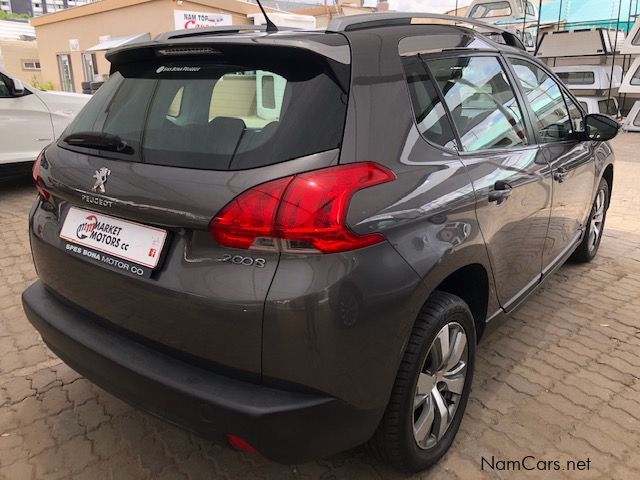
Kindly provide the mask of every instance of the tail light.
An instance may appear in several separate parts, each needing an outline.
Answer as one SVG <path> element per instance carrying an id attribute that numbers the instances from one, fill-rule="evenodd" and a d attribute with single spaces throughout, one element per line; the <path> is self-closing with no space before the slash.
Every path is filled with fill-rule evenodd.
<path id="1" fill-rule="evenodd" d="M 50 194 L 45 188 L 42 180 L 41 173 L 42 163 L 47 161 L 44 153 L 44 148 L 39 154 L 34 162 L 32 173 L 33 178 L 37 191 L 38 189 L 39 194 L 44 200 L 48 200 L 50 198 Z"/>
<path id="2" fill-rule="evenodd" d="M 379 233 L 358 235 L 347 227 L 346 218 L 350 201 L 354 193 L 365 188 L 391 181 L 396 178 L 392 171 L 373 162 L 364 162 L 336 166 L 286 177 L 259 185 L 242 193 L 221 210 L 212 221 L 210 229 L 215 240 L 223 246 L 244 249 L 267 249 L 284 251 L 334 253 L 365 247 L 383 241 L 384 237 Z"/>

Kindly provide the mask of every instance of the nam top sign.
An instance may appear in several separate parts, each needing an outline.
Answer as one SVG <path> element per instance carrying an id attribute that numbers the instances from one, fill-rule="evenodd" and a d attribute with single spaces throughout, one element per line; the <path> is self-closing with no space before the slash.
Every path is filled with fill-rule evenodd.
<path id="1" fill-rule="evenodd" d="M 207 12 L 198 12 L 192 11 L 174 10 L 174 22 L 176 30 L 221 26 L 228 26 L 232 25 L 232 16 L 227 14 L 222 14 Z"/>

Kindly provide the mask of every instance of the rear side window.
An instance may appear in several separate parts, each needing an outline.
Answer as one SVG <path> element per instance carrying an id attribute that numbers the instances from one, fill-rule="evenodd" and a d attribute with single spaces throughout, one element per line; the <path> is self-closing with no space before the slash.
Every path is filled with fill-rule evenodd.
<path id="1" fill-rule="evenodd" d="M 425 138 L 431 142 L 449 149 L 457 149 L 456 138 L 447 116 L 446 111 L 438 95 L 436 87 L 429 73 L 419 56 L 403 57 L 402 59 L 414 112 L 419 131 Z"/>
<path id="2" fill-rule="evenodd" d="M 572 123 L 560 87 L 544 70 L 530 62 L 519 59 L 510 59 L 517 77 L 533 110 L 536 122 L 536 128 L 541 142 L 546 143 L 562 141 L 571 139 L 573 131 Z"/>
<path id="3" fill-rule="evenodd" d="M 215 170 L 236 170 L 264 166 L 336 148 L 341 144 L 346 113 L 349 67 L 304 50 L 256 46 L 242 51 L 228 51 L 222 56 L 196 61 L 189 59 L 172 58 L 168 61 L 154 60 L 121 65 L 62 136 L 61 146 L 74 149 L 79 147 L 64 144 L 66 135 L 88 132 L 116 135 L 128 145 L 127 153 L 97 150 L 90 153 L 112 158 L 178 167 Z"/>
<path id="4" fill-rule="evenodd" d="M 526 137 L 522 114 L 514 93 L 502 65 L 496 57 L 472 56 L 431 60 L 427 61 L 427 65 L 444 97 L 461 140 L 464 151 L 474 151 L 515 147 L 526 143 Z"/>

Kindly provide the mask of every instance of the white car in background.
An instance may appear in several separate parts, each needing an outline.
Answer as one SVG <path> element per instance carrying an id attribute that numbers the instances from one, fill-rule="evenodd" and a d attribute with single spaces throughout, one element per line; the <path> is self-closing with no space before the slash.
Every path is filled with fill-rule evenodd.
<path id="1" fill-rule="evenodd" d="M 618 104 L 617 100 L 613 97 L 609 98 L 604 96 L 583 97 L 579 96 L 576 98 L 586 113 L 590 114 L 595 113 L 599 113 L 608 115 L 616 120 L 620 115 Z"/>
<path id="2" fill-rule="evenodd" d="M 23 84 L 20 80 L 13 78 L 5 71 L 0 68 L 0 182 L 28 171 L 39 152 L 47 145 L 56 139 L 92 96 L 89 95 L 61 92 L 45 92 Z"/>

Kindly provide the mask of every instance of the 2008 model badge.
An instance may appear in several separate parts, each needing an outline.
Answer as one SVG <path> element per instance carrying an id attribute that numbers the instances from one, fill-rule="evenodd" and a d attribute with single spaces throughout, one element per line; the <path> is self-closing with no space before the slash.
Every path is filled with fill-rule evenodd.
<path id="1" fill-rule="evenodd" d="M 111 171 L 105 167 L 103 167 L 96 171 L 93 177 L 96 181 L 92 189 L 97 192 L 101 193 L 105 193 L 105 184 L 107 181 L 109 174 L 110 176 Z"/>

